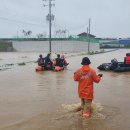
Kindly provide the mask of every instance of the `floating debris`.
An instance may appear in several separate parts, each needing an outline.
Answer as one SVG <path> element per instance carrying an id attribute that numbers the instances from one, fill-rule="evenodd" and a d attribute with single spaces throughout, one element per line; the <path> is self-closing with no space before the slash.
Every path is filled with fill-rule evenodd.
<path id="1" fill-rule="evenodd" d="M 13 66 L 15 64 L 12 63 L 10 64 L 5 64 L 5 66 Z"/>
<path id="2" fill-rule="evenodd" d="M 37 63 L 37 61 L 34 61 L 34 63 Z"/>
<path id="3" fill-rule="evenodd" d="M 10 68 L 2 68 L 4 69 L 0 69 L 0 71 L 5 71 L 3 70 L 12 69 Z"/>
<path id="4" fill-rule="evenodd" d="M 27 61 L 29 62 L 25 62 L 28 63 L 37 63 L 37 61 Z"/>
<path id="5" fill-rule="evenodd" d="M 27 56 L 23 56 L 20 58 L 27 58 Z"/>
<path id="6" fill-rule="evenodd" d="M 23 65 L 26 65 L 26 63 L 24 62 L 20 63 L 17 64 L 21 66 Z"/>
<path id="7" fill-rule="evenodd" d="M 102 50 L 91 51 L 87 54 L 92 55 L 97 54 L 106 53 L 114 51 L 118 50 L 117 49 L 107 50 L 102 49 Z"/>

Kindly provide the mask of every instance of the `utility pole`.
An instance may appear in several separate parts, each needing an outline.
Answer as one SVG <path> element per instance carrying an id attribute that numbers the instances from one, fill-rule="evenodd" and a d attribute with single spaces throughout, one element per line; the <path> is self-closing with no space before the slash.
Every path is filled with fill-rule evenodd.
<path id="1" fill-rule="evenodd" d="M 51 42 L 52 40 L 51 35 L 52 21 L 54 20 L 54 16 L 51 11 L 51 7 L 56 5 L 54 4 L 52 4 L 52 0 L 48 0 L 49 2 L 48 5 L 43 5 L 45 8 L 45 6 L 49 6 L 49 13 L 46 17 L 47 21 L 49 21 L 49 50 L 50 54 L 52 50 Z M 47 0 L 43 0 L 43 1 L 47 1 Z"/>
<path id="2" fill-rule="evenodd" d="M 88 42 L 88 54 L 90 51 L 90 23 L 91 21 L 89 17 L 89 25 L 87 29 Z"/>
<path id="3" fill-rule="evenodd" d="M 88 35 L 88 39 L 89 37 L 88 42 L 88 53 L 90 53 L 90 23 L 91 21 L 89 17 L 89 22 Z"/>
<path id="4" fill-rule="evenodd" d="M 88 36 L 89 38 L 88 32 L 89 34 L 89 30 L 87 26 L 87 35 L 88 47 L 88 54 L 89 52 L 89 39 Z"/>
<path id="5" fill-rule="evenodd" d="M 51 17 L 51 0 L 49 0 L 49 46 L 50 44 L 49 48 L 50 54 L 51 52 L 51 20 L 52 22 Z"/>

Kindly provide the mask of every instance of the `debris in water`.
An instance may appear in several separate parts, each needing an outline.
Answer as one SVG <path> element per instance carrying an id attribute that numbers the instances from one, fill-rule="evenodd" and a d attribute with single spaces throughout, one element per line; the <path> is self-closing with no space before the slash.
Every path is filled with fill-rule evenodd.
<path id="1" fill-rule="evenodd" d="M 20 58 L 27 58 L 27 56 L 23 56 Z"/>
<path id="2" fill-rule="evenodd" d="M 5 64 L 5 66 L 13 66 L 15 64 L 12 63 L 10 64 Z"/>
<path id="3" fill-rule="evenodd" d="M 26 65 L 25 62 L 21 62 L 23 63 L 19 63 L 17 64 L 21 66 L 22 65 Z"/>

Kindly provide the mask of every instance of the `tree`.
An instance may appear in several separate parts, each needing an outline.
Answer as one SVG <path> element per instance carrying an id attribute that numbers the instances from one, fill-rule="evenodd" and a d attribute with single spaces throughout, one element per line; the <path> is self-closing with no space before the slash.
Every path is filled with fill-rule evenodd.
<path id="1" fill-rule="evenodd" d="M 32 33 L 32 31 L 30 30 L 27 31 L 23 30 L 22 32 L 26 38 L 27 37 L 30 36 Z"/>
<path id="2" fill-rule="evenodd" d="M 66 29 L 62 30 L 60 29 L 55 32 L 56 33 L 56 37 L 57 36 L 60 38 L 62 38 L 66 36 L 67 30 Z"/>
<path id="3" fill-rule="evenodd" d="M 46 33 L 39 33 L 38 35 L 37 33 L 37 38 L 46 38 Z"/>
<path id="4" fill-rule="evenodd" d="M 43 34 L 39 33 L 38 35 L 37 33 L 37 38 L 43 38 Z"/>

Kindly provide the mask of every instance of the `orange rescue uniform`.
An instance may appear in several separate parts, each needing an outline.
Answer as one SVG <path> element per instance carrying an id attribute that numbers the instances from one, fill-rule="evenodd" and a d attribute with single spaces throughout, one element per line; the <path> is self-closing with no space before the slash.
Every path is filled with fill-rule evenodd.
<path id="1" fill-rule="evenodd" d="M 93 82 L 98 83 L 99 83 L 100 79 L 101 79 L 100 76 L 98 76 L 94 70 L 89 67 L 89 65 L 85 65 L 83 66 L 74 73 L 74 79 L 76 82 L 77 80 L 79 84 L 78 87 L 78 93 L 80 98 L 83 99 L 93 99 Z"/>
<path id="2" fill-rule="evenodd" d="M 130 56 L 126 56 L 125 59 L 125 64 L 130 64 Z"/>

